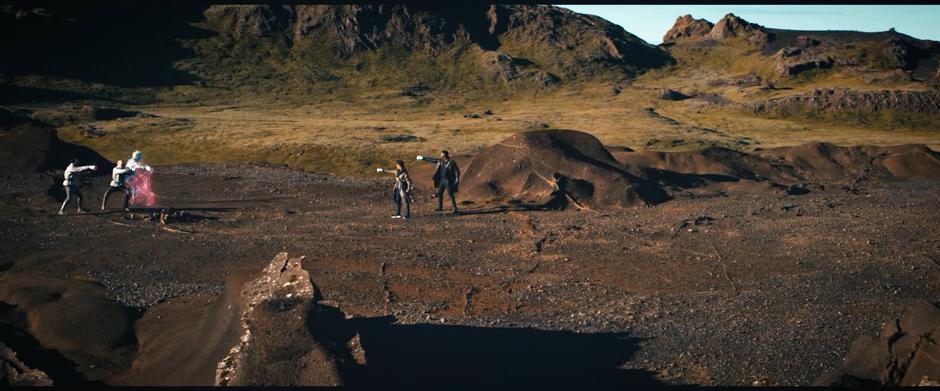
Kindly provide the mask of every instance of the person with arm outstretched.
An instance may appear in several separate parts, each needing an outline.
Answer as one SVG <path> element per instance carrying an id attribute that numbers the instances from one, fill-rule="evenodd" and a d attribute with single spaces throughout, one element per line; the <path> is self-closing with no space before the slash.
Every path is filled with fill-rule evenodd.
<path id="1" fill-rule="evenodd" d="M 448 150 L 443 150 L 440 155 L 440 159 L 431 158 L 418 155 L 416 160 L 436 164 L 436 169 L 433 177 L 433 181 L 438 201 L 437 211 L 443 210 L 443 194 L 446 192 L 450 198 L 452 206 L 452 212 L 455 214 L 459 213 L 454 194 L 458 192 L 458 188 L 460 176 L 460 172 L 456 162 L 450 158 Z"/>
<path id="2" fill-rule="evenodd" d="M 79 172 L 90 170 L 96 170 L 97 166 L 93 165 L 83 166 L 78 166 L 79 162 L 77 158 L 74 158 L 64 171 L 64 175 L 63 188 L 64 186 L 66 196 L 60 208 L 59 215 L 65 215 L 64 209 L 72 199 L 73 197 L 76 198 L 78 207 L 77 212 L 81 213 L 85 211 L 82 207 L 82 194 L 80 190 L 80 186 L 81 184 L 77 176 Z"/>
<path id="3" fill-rule="evenodd" d="M 115 192 L 124 192 L 124 197 L 123 209 L 126 213 L 130 211 L 128 205 L 131 198 L 131 191 L 126 185 L 125 181 L 128 175 L 132 170 L 125 167 L 123 161 L 118 160 L 115 167 L 112 171 L 112 180 L 109 187 L 106 191 L 103 198 L 100 210 L 105 211 L 107 201 L 111 194 Z"/>
<path id="4" fill-rule="evenodd" d="M 377 172 L 382 173 L 392 173 L 395 177 L 395 183 L 393 191 L 393 198 L 395 205 L 396 211 L 392 218 L 402 218 L 406 219 L 410 218 L 410 207 L 412 200 L 412 184 L 407 170 L 402 160 L 396 160 L 396 170 L 389 170 L 381 168 L 377 168 Z M 404 216 L 401 215 L 401 207 L 404 203 L 406 212 Z"/>

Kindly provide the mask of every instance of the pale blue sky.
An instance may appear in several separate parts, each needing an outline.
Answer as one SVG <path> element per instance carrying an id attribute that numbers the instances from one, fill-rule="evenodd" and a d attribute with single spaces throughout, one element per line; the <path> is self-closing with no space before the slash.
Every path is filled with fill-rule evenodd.
<path id="1" fill-rule="evenodd" d="M 713 23 L 729 12 L 751 22 L 772 28 L 803 30 L 854 30 L 868 32 L 885 31 L 893 27 L 899 32 L 921 39 L 940 40 L 940 5 L 558 5 L 578 12 L 596 15 L 620 25 L 626 30 L 652 44 L 661 44 L 662 37 L 680 15 L 689 14 L 696 18 L 705 18 Z"/>

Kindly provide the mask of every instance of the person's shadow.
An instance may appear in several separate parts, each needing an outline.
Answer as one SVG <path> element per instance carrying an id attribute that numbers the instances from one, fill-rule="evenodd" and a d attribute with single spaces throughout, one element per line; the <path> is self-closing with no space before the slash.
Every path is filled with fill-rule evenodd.
<path id="1" fill-rule="evenodd" d="M 368 365 L 356 369 L 357 375 L 349 385 L 355 387 L 390 389 L 481 389 L 504 388 L 543 389 L 550 388 L 581 389 L 620 389 L 632 386 L 664 386 L 649 371 L 619 368 L 639 349 L 638 340 L 625 333 L 578 333 L 570 331 L 553 331 L 528 328 L 494 328 L 425 324 L 393 325 L 394 317 L 354 319 Z"/>

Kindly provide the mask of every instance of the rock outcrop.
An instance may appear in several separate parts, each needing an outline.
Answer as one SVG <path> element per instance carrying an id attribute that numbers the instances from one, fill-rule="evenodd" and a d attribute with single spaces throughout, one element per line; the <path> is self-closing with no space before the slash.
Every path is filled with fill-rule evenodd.
<path id="1" fill-rule="evenodd" d="M 355 345 L 359 336 L 338 339 L 347 344 L 337 344 L 333 338 L 335 322 L 345 319 L 338 310 L 318 301 L 322 298 L 302 264 L 304 257 L 290 258 L 286 252 L 278 254 L 257 278 L 245 284 L 241 291 L 241 318 L 242 332 L 240 340 L 220 362 L 216 374 L 216 385 L 247 386 L 277 385 L 286 386 L 344 386 L 343 369 L 346 365 L 354 365 L 348 346 Z M 322 338 L 328 334 L 332 338 Z"/>
<path id="2" fill-rule="evenodd" d="M 760 45 L 764 45 L 773 39 L 773 35 L 767 32 L 764 27 L 747 21 L 729 13 L 716 23 L 706 37 L 711 39 L 720 40 L 737 37 L 745 37 L 749 42 Z"/>
<path id="3" fill-rule="evenodd" d="M 829 56 L 822 57 L 802 56 L 797 57 L 793 60 L 785 60 L 789 57 L 793 57 L 802 53 L 798 49 L 794 50 L 788 47 L 781 50 L 778 54 L 779 61 L 775 67 L 775 73 L 780 78 L 790 78 L 807 71 L 817 69 L 828 69 L 833 67 L 837 61 Z"/>
<path id="4" fill-rule="evenodd" d="M 795 110 L 810 110 L 819 112 L 830 113 L 842 111 L 856 111 L 870 113 L 888 110 L 915 113 L 940 114 L 940 94 L 930 91 L 888 90 L 874 91 L 861 91 L 842 88 L 838 89 L 818 89 L 811 93 L 771 99 L 752 105 L 755 113 L 770 113 Z"/>
<path id="5" fill-rule="evenodd" d="M 668 42 L 686 39 L 690 39 L 701 38 L 707 36 L 714 26 L 712 23 L 704 19 L 696 19 L 687 14 L 678 18 L 671 29 L 667 31 L 663 38 L 663 42 Z"/>
<path id="6" fill-rule="evenodd" d="M 862 336 L 853 342 L 840 369 L 827 374 L 817 380 L 816 385 L 857 387 L 862 386 L 940 386 L 940 307 L 927 301 L 919 301 L 908 308 L 900 319 L 893 320 L 886 325 L 879 336 Z"/>
<path id="7" fill-rule="evenodd" d="M 2 343 L 0 343 L 0 386 L 23 387 L 48 386 L 52 386 L 53 382 L 46 373 L 40 370 L 30 368 L 18 359 L 16 353 Z"/>

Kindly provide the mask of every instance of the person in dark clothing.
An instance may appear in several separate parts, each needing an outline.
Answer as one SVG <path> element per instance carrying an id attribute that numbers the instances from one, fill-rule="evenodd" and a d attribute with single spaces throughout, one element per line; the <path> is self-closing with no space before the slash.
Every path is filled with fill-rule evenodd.
<path id="1" fill-rule="evenodd" d="M 393 199 L 396 207 L 396 211 L 392 218 L 402 218 L 406 219 L 410 218 L 410 206 L 412 202 L 412 186 L 408 172 L 402 160 L 396 160 L 396 170 L 388 170 L 381 168 L 376 169 L 378 173 L 386 172 L 394 174 L 396 179 L 393 191 Z M 403 202 L 406 208 L 406 213 L 403 217 L 401 214 L 401 208 Z"/>
<path id="2" fill-rule="evenodd" d="M 76 157 L 67 167 L 64 172 L 64 177 L 63 186 L 65 191 L 66 197 L 60 208 L 59 215 L 65 214 L 64 210 L 73 197 L 77 199 L 78 208 L 77 210 L 79 214 L 86 210 L 82 207 L 82 194 L 80 190 L 80 186 L 81 184 L 78 178 L 78 173 L 87 170 L 96 170 L 97 166 L 93 165 L 85 166 L 79 166 L 79 162 Z"/>
<path id="3" fill-rule="evenodd" d="M 443 210 L 443 194 L 446 191 L 451 200 L 452 208 L 452 212 L 455 214 L 459 213 L 454 194 L 458 192 L 458 188 L 460 176 L 460 172 L 456 162 L 450 158 L 448 150 L 441 151 L 440 159 L 425 157 L 418 155 L 417 160 L 436 164 L 437 166 L 433 178 L 433 183 L 437 191 L 438 207 L 434 210 L 439 211 Z"/>
<path id="4" fill-rule="evenodd" d="M 112 171 L 112 180 L 109 187 L 104 195 L 101 206 L 101 211 L 105 210 L 107 201 L 111 194 L 115 192 L 123 192 L 124 196 L 123 211 L 129 212 L 128 204 L 131 197 L 131 190 L 126 186 L 125 181 L 128 175 L 131 171 L 130 169 L 125 167 L 123 161 L 118 160 L 115 167 Z"/>

